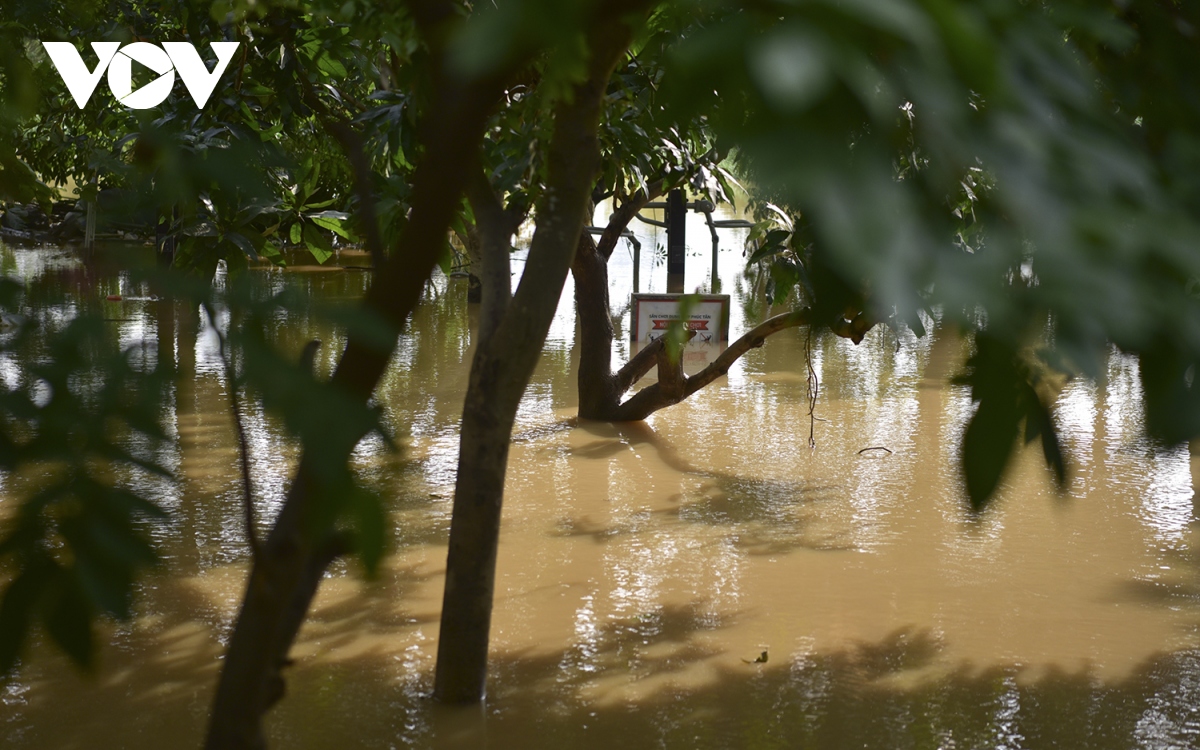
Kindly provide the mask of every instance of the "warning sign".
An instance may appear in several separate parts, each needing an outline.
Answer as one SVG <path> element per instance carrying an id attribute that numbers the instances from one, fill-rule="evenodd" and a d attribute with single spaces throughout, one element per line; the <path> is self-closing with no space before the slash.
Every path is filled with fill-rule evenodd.
<path id="1" fill-rule="evenodd" d="M 688 295 L 676 294 L 633 294 L 632 302 L 631 340 L 638 343 L 648 343 L 666 334 L 672 322 L 680 320 L 681 300 Z M 728 335 L 730 295 L 690 295 L 694 300 L 688 311 L 687 320 L 683 322 L 687 328 L 697 332 L 691 343 L 715 343 L 727 341 Z"/>
<path id="2" fill-rule="evenodd" d="M 689 319 L 686 323 L 686 327 L 690 330 L 704 331 L 708 330 L 710 320 L 703 320 Z M 674 318 L 660 317 L 652 317 L 651 322 L 653 325 L 653 330 L 664 330 L 669 328 L 670 321 Z"/>

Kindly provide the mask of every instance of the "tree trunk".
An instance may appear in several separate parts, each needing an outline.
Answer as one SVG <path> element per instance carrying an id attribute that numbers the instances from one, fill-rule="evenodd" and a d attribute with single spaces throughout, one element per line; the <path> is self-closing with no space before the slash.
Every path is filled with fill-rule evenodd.
<path id="1" fill-rule="evenodd" d="M 620 403 L 621 393 L 618 389 L 616 377 L 611 368 L 611 355 L 614 333 L 611 319 L 607 259 L 600 254 L 590 235 L 585 233 L 581 235 L 572 270 L 575 286 L 576 309 L 580 330 L 580 356 L 578 380 L 579 417 L 586 419 L 605 420 Z"/>
<path id="2" fill-rule="evenodd" d="M 476 225 L 467 229 L 473 245 L 472 265 L 479 271 L 481 309 L 476 333 L 478 346 L 484 346 L 499 325 L 512 299 L 510 254 L 512 237 L 525 219 L 525 210 L 505 207 L 482 172 L 477 169 L 473 179 L 468 183 L 467 192 L 476 221 Z"/>
<path id="3" fill-rule="evenodd" d="M 518 404 L 533 373 L 582 232 L 592 187 L 601 163 L 597 131 L 604 96 L 611 74 L 632 37 L 628 25 L 611 16 L 598 19 L 588 32 L 590 56 L 586 80 L 574 87 L 573 96 L 555 107 L 555 128 L 549 148 L 547 188 L 537 210 L 538 223 L 520 285 L 493 334 L 477 346 L 465 402 L 434 688 L 435 698 L 446 703 L 478 703 L 485 694 L 487 657 L 502 503 L 509 444 Z"/>
<path id="4" fill-rule="evenodd" d="M 579 417 L 586 419 L 611 421 L 619 406 L 622 395 L 645 370 L 631 381 L 624 382 L 620 373 L 614 373 L 611 368 L 611 353 L 614 335 L 611 317 L 607 264 L 623 232 L 635 215 L 649 202 L 661 196 L 666 190 L 667 184 L 661 179 L 650 184 L 645 191 L 640 191 L 616 209 L 598 243 L 587 233 L 581 234 L 578 250 L 571 269 L 575 284 L 576 307 L 580 330 L 580 359 L 578 379 Z"/>
<path id="5" fill-rule="evenodd" d="M 208 750 L 261 748 L 265 745 L 260 718 L 283 694 L 282 668 L 288 664 L 287 655 L 329 563 L 346 550 L 345 541 L 331 530 L 312 532 L 313 506 L 335 501 L 315 478 L 315 455 L 343 466 L 361 436 L 345 434 L 320 445 L 306 447 L 283 507 L 252 568 L 240 612 L 228 648 L 213 705 L 206 743 Z M 394 252 L 379 269 L 362 306 L 398 332 L 416 305 L 440 254 L 482 138 L 486 117 L 502 91 L 498 78 L 470 84 L 441 80 L 423 128 L 427 150 L 413 178 L 413 207 L 398 244 L 403 252 Z M 385 370 L 395 345 L 394 337 L 385 347 L 352 333 L 330 384 L 357 402 L 365 404 Z"/>

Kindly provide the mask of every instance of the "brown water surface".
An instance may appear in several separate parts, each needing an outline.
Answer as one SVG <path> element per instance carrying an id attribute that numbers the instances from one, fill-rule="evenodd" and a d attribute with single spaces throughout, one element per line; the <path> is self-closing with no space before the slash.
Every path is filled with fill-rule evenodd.
<path id="1" fill-rule="evenodd" d="M 461 410 L 474 321 L 462 281 L 439 277 L 412 321 L 378 397 L 406 449 L 400 456 L 369 440 L 355 454 L 360 477 L 390 498 L 392 548 L 377 581 L 364 581 L 355 563 L 341 564 L 328 576 L 297 645 L 287 698 L 269 715 L 269 735 L 280 748 L 490 747 L 1003 748 L 1187 748 L 1200 746 L 1200 583 L 1187 449 L 1157 450 L 1143 439 L 1137 362 L 1114 351 L 1105 382 L 1071 381 L 1058 398 L 1057 415 L 1074 466 L 1066 496 L 1057 495 L 1035 449 L 1022 454 L 988 514 L 967 517 L 955 457 L 971 398 L 948 380 L 966 357 L 964 341 L 941 329 L 924 338 L 877 329 L 860 345 L 820 335 L 810 343 L 821 388 L 810 450 L 805 361 L 806 331 L 786 331 L 742 359 L 728 376 L 684 403 L 629 426 L 575 420 L 575 327 L 570 283 L 521 411 L 511 453 L 497 585 L 489 698 L 482 710 L 440 711 L 429 702 Z M 5 748 L 167 748 L 197 746 L 247 567 L 234 442 L 216 336 L 201 315 L 133 288 L 122 270 L 88 266 L 91 292 L 134 298 L 114 305 L 114 335 L 130 345 L 149 340 L 192 375 L 177 389 L 170 424 L 176 443 L 164 458 L 182 481 L 152 488 L 173 517 L 157 534 L 165 566 L 143 580 L 136 620 L 110 627 L 97 674 L 84 678 L 39 640 L 14 679 L 0 684 L 0 744 Z M 251 401 L 245 407 L 260 517 L 276 512 L 297 453 L 279 421 Z M 0 269 L 26 279 L 76 278 L 84 266 L 65 250 L 1 248 Z M 368 282 L 367 273 L 258 271 L 265 286 L 295 285 L 325 299 L 355 298 Z M 328 372 L 341 346 L 340 334 L 312 318 L 283 315 L 275 335 L 292 351 L 314 336 L 323 339 L 319 367 Z M 734 299 L 733 336 L 763 313 L 735 251 L 722 258 L 721 278 Z M 614 317 L 626 332 L 630 258 L 620 249 L 612 262 Z M 641 279 L 661 292 L 664 273 L 646 250 Z M 693 261 L 688 287 L 707 286 L 705 256 Z M 687 366 L 698 369 L 714 352 L 694 349 Z M 0 361 L 0 377 L 18 378 L 19 363 Z"/>

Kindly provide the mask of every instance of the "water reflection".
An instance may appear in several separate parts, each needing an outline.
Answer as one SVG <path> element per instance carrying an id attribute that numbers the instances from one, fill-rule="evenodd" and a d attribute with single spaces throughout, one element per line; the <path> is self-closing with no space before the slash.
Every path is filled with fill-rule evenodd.
<path id="1" fill-rule="evenodd" d="M 1072 381 L 1060 393 L 1055 414 L 1075 468 L 1067 498 L 1058 498 L 1035 450 L 1021 454 L 988 515 L 966 519 L 956 461 L 961 431 L 973 408 L 968 391 L 945 384 L 967 355 L 965 341 L 930 324 L 930 337 L 876 330 L 858 347 L 832 337 L 814 337 L 810 360 L 822 386 L 810 450 L 804 331 L 785 331 L 745 357 L 722 382 L 640 424 L 616 426 L 574 420 L 575 328 L 571 288 L 565 291 L 541 363 L 519 414 L 511 455 L 494 620 L 493 674 L 487 708 L 468 714 L 435 710 L 428 703 L 461 409 L 475 323 L 460 281 L 439 277 L 405 333 L 377 398 L 405 450 L 401 457 L 373 437 L 354 452 L 360 478 L 388 497 L 394 525 L 389 556 L 377 581 L 363 582 L 354 563 L 340 564 L 328 578 L 296 650 L 288 697 L 270 717 L 270 734 L 278 747 L 607 747 L 619 743 L 650 747 L 1191 748 L 1200 740 L 1200 558 L 1195 550 L 1188 453 L 1155 449 L 1143 439 L 1136 361 L 1113 351 L 1104 382 Z M 202 730 L 223 644 L 244 583 L 246 556 L 226 381 L 213 328 L 229 318 L 154 299 L 100 259 L 88 267 L 56 249 L 6 249 L 5 272 L 94 296 L 113 288 L 136 299 L 113 305 L 113 335 L 149 358 L 172 357 L 180 370 L 169 429 L 175 440 L 160 459 L 182 478 L 175 484 L 129 475 L 173 511 L 173 524 L 156 531 L 166 567 L 144 582 L 137 621 L 110 630 L 98 676 L 85 681 L 40 642 L 16 678 L 0 686 L 0 734 L 9 748 L 173 747 Z M 243 398 L 260 519 L 270 519 L 282 497 L 297 451 L 275 417 Z M 274 340 L 290 353 L 319 338 L 318 371 L 328 373 L 345 341 L 340 331 L 301 311 L 280 312 Z M 363 273 L 258 271 L 264 290 L 302 289 L 325 300 L 352 299 L 366 287 Z M 627 315 L 629 257 L 614 255 L 613 315 Z M 724 253 L 720 265 L 724 289 L 749 290 L 738 253 Z M 731 332 L 737 336 L 760 309 L 737 290 Z M 37 311 L 49 325 L 73 315 L 70 300 Z M 643 291 L 661 276 L 649 251 L 643 255 Z M 708 263 L 692 263 L 689 287 L 705 285 Z M 0 359 L 0 378 L 20 380 L 19 362 Z M 618 339 L 613 352 L 623 361 L 630 345 Z M 2 476 L 0 493 L 18 490 Z"/>

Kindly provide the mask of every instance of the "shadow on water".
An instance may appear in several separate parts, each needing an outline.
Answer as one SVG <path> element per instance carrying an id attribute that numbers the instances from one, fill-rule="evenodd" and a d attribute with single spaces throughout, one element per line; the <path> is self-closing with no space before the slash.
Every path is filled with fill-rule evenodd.
<path id="1" fill-rule="evenodd" d="M 337 747 L 610 748 L 1089 748 L 1194 748 L 1200 737 L 1196 698 L 1200 697 L 1200 656 L 1193 652 L 1163 654 L 1144 662 L 1129 678 L 1104 684 L 1086 669 L 1073 672 L 1053 668 L 1034 678 L 1015 666 L 961 664 L 931 676 L 941 644 L 925 630 L 901 629 L 877 643 L 864 643 L 830 653 L 795 653 L 758 664 L 690 645 L 687 633 L 673 632 L 682 644 L 658 664 L 621 667 L 621 648 L 630 651 L 626 634 L 600 641 L 599 657 L 613 662 L 599 673 L 580 674 L 571 652 L 498 654 L 492 659 L 492 689 L 486 709 L 435 709 L 424 696 L 430 686 L 428 674 L 407 681 L 379 668 L 379 654 L 316 671 L 300 670 L 294 677 L 293 700 L 279 709 L 273 732 L 278 746 L 304 748 Z M 703 660 L 709 664 L 704 684 L 672 682 L 672 674 Z M 638 683 L 654 681 L 655 689 L 637 690 Z"/>
<path id="2" fill-rule="evenodd" d="M 679 473 L 708 476 L 712 473 L 696 467 L 686 460 L 671 443 L 661 438 L 650 425 L 644 422 L 613 423 L 579 419 L 576 426 L 583 432 L 595 436 L 596 440 L 570 450 L 573 456 L 586 459 L 605 460 L 642 446 L 650 447 L 665 465 Z"/>
<path id="3" fill-rule="evenodd" d="M 95 675 L 82 675 L 67 664 L 63 654 L 51 650 L 40 637 L 36 639 L 15 679 L 0 682 L 0 734 L 5 748 L 55 748 L 59 749 L 160 747 L 196 745 L 205 722 L 223 651 L 218 634 L 224 632 L 229 616 L 187 581 L 171 576 L 155 576 L 145 584 L 154 588 L 161 610 L 135 627 L 117 626 L 101 634 L 100 667 Z"/>
<path id="4" fill-rule="evenodd" d="M 820 531 L 817 526 L 820 502 L 828 497 L 831 487 L 801 480 L 782 480 L 753 477 L 719 476 L 701 486 L 695 495 L 683 494 L 677 514 L 680 522 L 729 527 L 735 535 L 734 545 L 750 554 L 777 555 L 801 549 L 829 551 L 849 551 L 857 548 L 846 539 L 846 532 Z"/>
<path id="5" fill-rule="evenodd" d="M 581 431 L 598 438 L 569 450 L 571 457 L 605 462 L 621 454 L 644 446 L 652 449 L 655 456 L 672 470 L 704 480 L 698 487 L 675 496 L 676 507 L 654 511 L 683 522 L 724 527 L 731 530 L 733 545 L 751 554 L 776 555 L 800 549 L 842 551 L 855 550 L 841 532 L 819 531 L 813 527 L 820 503 L 832 496 L 836 489 L 832 485 L 801 479 L 781 479 L 742 475 L 700 468 L 689 462 L 670 440 L 664 438 L 645 422 L 609 423 L 580 420 L 577 426 Z M 609 525 L 598 524 L 586 517 L 568 519 L 561 524 L 557 535 L 588 537 L 599 543 L 641 529 L 639 518 L 628 519 Z"/>
<path id="6" fill-rule="evenodd" d="M 1170 608 L 1193 607 L 1200 603 L 1200 550 L 1185 547 L 1162 552 L 1164 570 L 1170 568 L 1170 577 L 1141 577 L 1121 581 L 1113 587 L 1111 599 L 1116 602 L 1126 602 Z"/>
<path id="7" fill-rule="evenodd" d="M 1121 679 L 1103 681 L 1087 668 L 1030 670 L 1003 664 L 944 663 L 942 638 L 928 629 L 908 625 L 872 642 L 857 642 L 833 651 L 773 651 L 765 664 L 721 651 L 707 643 L 704 635 L 725 626 L 699 607 L 677 606 L 601 622 L 589 637 L 562 648 L 498 652 L 491 659 L 490 699 L 484 708 L 448 709 L 431 704 L 431 664 L 415 647 L 377 637 L 412 623 L 394 614 L 393 590 L 386 585 L 323 608 L 305 630 L 320 634 L 321 653 L 353 641 L 361 644 L 349 658 L 300 657 L 289 675 L 289 694 L 269 717 L 272 746 L 283 748 L 716 748 L 1090 748 L 1098 750 L 1192 748 L 1200 741 L 1200 652 L 1158 653 Z M 149 748 L 197 746 L 205 722 L 221 646 L 209 624 L 222 616 L 190 585 L 165 578 L 154 583 L 170 606 L 138 628 L 115 630 L 101 672 L 92 681 L 45 675 L 50 656 L 39 653 L 20 683 L 4 684 L 0 720 L 6 748 Z M 414 571 L 398 570 L 391 574 L 402 587 L 412 583 Z M 71 721 L 46 719 L 63 714 L 63 701 L 71 705 Z M 747 644 L 745 657 L 758 654 L 758 644 Z"/>

